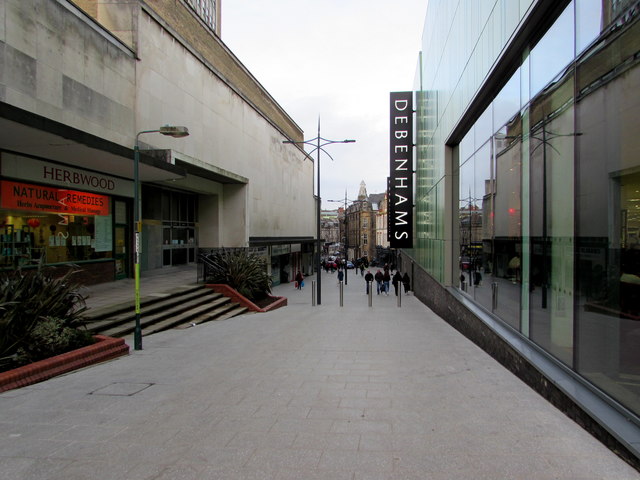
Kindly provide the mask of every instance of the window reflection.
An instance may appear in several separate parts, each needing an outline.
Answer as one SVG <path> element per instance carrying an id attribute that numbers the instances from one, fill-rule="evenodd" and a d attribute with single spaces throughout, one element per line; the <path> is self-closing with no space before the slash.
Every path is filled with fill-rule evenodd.
<path id="1" fill-rule="evenodd" d="M 576 52 L 579 54 L 593 41 L 598 37 L 602 29 L 603 18 L 602 17 L 602 0 L 577 0 L 576 5 Z"/>
<path id="2" fill-rule="evenodd" d="M 633 3 L 628 1 L 577 0 L 572 2 L 530 53 L 524 52 L 522 65 L 459 144 L 460 163 L 459 167 L 457 285 L 479 304 L 633 411 L 640 412 L 640 195 L 640 165 L 637 129 L 640 106 L 637 46 L 640 41 L 640 22 L 626 11 Z M 616 34 L 595 38 L 615 20 Z M 592 50 L 575 60 L 574 44 L 579 52 L 593 43 Z"/>
<path id="3" fill-rule="evenodd" d="M 571 3 L 564 11 L 545 35 L 532 50 L 530 56 L 530 94 L 532 98 L 539 92 L 560 72 L 574 59 L 574 33 L 573 4 Z"/>
<path id="4" fill-rule="evenodd" d="M 577 67 L 581 85 L 590 85 L 579 98 L 576 109 L 576 123 L 581 134 L 577 142 L 578 176 L 577 193 L 580 199 L 577 210 L 576 259 L 577 276 L 576 295 L 576 318 L 578 349 L 577 368 L 580 373 L 635 412 L 640 412 L 640 284 L 640 160 L 637 155 L 637 125 L 639 120 L 640 102 L 635 93 L 640 86 L 637 63 L 628 71 L 612 78 L 601 76 L 604 71 L 614 71 L 617 65 L 628 63 L 633 56 L 630 46 L 640 40 L 640 28 L 637 22 L 629 28 L 621 32 L 615 40 L 604 42 L 596 53 L 584 57 Z"/>

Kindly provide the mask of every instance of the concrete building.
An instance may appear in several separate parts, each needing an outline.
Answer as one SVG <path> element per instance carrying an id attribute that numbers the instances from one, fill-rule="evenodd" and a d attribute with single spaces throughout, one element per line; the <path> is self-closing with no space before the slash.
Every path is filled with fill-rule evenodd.
<path id="1" fill-rule="evenodd" d="M 138 142 L 141 151 L 140 176 L 142 187 L 142 271 L 195 262 L 200 248 L 247 247 L 267 257 L 275 283 L 292 278 L 291 271 L 312 269 L 314 227 L 313 164 L 297 146 L 283 145 L 282 140 L 303 141 L 303 132 L 220 39 L 220 1 L 206 0 L 103 1 L 99 0 L 7 0 L 0 3 L 0 137 L 2 245 L 0 263 L 3 269 L 27 268 L 40 262 L 62 265 L 71 262 L 81 266 L 86 284 L 131 276 L 133 248 L 133 171 L 134 145 Z M 179 139 L 159 135 L 157 131 L 163 125 L 187 126 L 191 136 Z"/>
<path id="2" fill-rule="evenodd" d="M 640 3 L 636 1 L 569 0 L 429 0 L 416 83 L 416 175 L 414 247 L 401 253 L 402 269 L 411 271 L 415 295 L 637 467 L 640 457 L 640 214 L 640 168 L 638 122 L 640 107 Z"/>

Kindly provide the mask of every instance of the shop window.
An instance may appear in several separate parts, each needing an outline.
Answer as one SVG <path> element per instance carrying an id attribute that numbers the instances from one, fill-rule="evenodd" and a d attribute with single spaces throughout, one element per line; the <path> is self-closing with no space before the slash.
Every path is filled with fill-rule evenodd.
<path id="1" fill-rule="evenodd" d="M 0 182 L 2 191 L 2 201 L 0 213 L 0 267 L 11 268 L 30 265 L 78 262 L 109 258 L 113 257 L 113 230 L 110 198 L 106 196 L 51 187 L 27 184 L 4 180 Z"/>
<path id="2" fill-rule="evenodd" d="M 638 136 L 636 127 L 640 118 L 640 99 L 636 93 L 640 87 L 640 76 L 634 50 L 629 47 L 640 39 L 640 22 L 636 23 L 626 30 L 622 30 L 616 40 L 602 46 L 592 55 L 586 56 L 577 64 L 579 83 L 592 86 L 580 95 L 576 108 L 576 125 L 580 136 L 576 138 L 578 168 L 576 178 L 577 210 L 576 260 L 577 280 L 576 293 L 577 371 L 635 413 L 640 414 L 640 281 L 640 159 L 637 154 Z M 604 65 L 607 72 L 620 72 L 599 77 L 598 71 L 605 72 Z"/>

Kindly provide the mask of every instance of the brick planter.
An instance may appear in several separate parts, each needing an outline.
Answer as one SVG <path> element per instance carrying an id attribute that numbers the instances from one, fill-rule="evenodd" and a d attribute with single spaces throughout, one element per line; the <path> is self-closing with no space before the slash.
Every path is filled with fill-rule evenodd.
<path id="1" fill-rule="evenodd" d="M 263 313 L 287 305 L 287 297 L 271 297 L 278 299 L 264 308 L 259 307 L 238 292 L 236 290 L 225 284 L 207 284 L 206 286 L 238 303 L 251 311 Z"/>
<path id="2" fill-rule="evenodd" d="M 101 335 L 95 335 L 96 343 L 78 349 L 5 372 L 0 373 L 0 392 L 31 385 L 74 370 L 128 354 L 129 346 L 124 343 L 124 339 L 111 338 Z"/>

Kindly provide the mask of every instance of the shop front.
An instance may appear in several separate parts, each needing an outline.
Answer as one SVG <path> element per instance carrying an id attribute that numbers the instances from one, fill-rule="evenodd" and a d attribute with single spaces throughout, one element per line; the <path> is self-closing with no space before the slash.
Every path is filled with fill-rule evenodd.
<path id="1" fill-rule="evenodd" d="M 86 284 L 102 282 L 128 276 L 130 259 L 130 224 L 128 215 L 133 185 L 131 181 L 67 166 L 62 164 L 1 152 L 0 159 L 0 268 L 5 271 L 34 268 L 40 265 L 58 266 L 72 264 L 79 266 L 81 271 L 76 280 Z"/>
<path id="2" fill-rule="evenodd" d="M 295 237 L 291 237 L 291 243 L 275 243 L 278 242 L 286 242 L 285 238 L 281 239 L 269 238 L 271 239 L 253 237 L 250 243 L 255 246 L 262 244 L 267 245 L 270 259 L 270 272 L 272 280 L 274 286 L 284 283 L 293 282 L 298 270 L 305 276 L 311 275 L 314 271 L 313 254 L 314 240 L 310 238 Z"/>
<path id="3" fill-rule="evenodd" d="M 273 285 L 278 285 L 282 283 L 287 283 L 294 278 L 295 274 L 291 274 L 291 268 L 290 261 L 291 245 L 287 244 L 283 245 L 275 245 L 271 246 L 271 270 Z"/>

